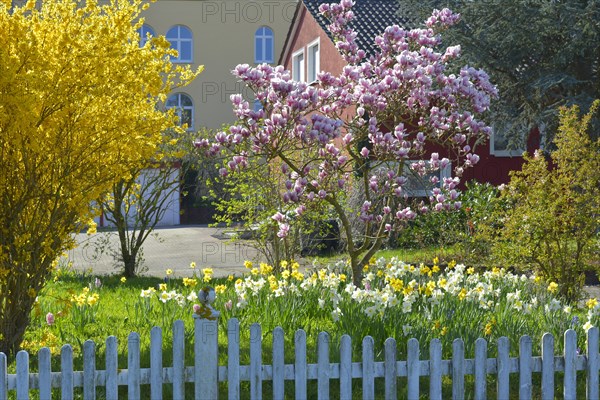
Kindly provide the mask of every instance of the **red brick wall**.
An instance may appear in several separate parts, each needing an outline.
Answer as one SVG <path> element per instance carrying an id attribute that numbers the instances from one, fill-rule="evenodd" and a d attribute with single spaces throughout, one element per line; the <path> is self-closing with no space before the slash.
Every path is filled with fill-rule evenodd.
<path id="1" fill-rule="evenodd" d="M 285 56 L 283 64 L 286 69 L 291 71 L 292 67 L 292 54 L 297 51 L 303 48 L 305 49 L 305 61 L 306 59 L 306 45 L 320 37 L 320 69 L 336 75 L 340 73 L 345 63 L 331 40 L 303 4 L 300 4 L 301 9 L 298 15 L 298 26 L 294 37 L 290 38 L 290 51 Z M 308 73 L 305 69 L 305 77 Z"/>

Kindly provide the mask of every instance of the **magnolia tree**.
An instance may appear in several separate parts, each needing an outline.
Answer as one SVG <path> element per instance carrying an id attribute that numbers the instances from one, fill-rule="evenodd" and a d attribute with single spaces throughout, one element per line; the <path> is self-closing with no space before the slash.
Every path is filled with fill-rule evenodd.
<path id="1" fill-rule="evenodd" d="M 441 31 L 458 21 L 459 16 L 447 9 L 434 11 L 423 29 L 406 30 L 394 24 L 374 39 L 379 51 L 367 58 L 355 42 L 356 34 L 348 25 L 353 18 L 352 0 L 343 0 L 340 4 L 321 4 L 320 11 L 330 22 L 329 28 L 334 37 L 336 46 L 347 63 L 340 75 L 320 72 L 317 84 L 292 81 L 290 72 L 281 67 L 263 64 L 253 68 L 245 64 L 237 66 L 233 73 L 253 91 L 264 107 L 256 112 L 239 94 L 231 97 L 237 121 L 227 132 L 220 132 L 211 140 L 205 139 L 195 143 L 210 155 L 228 154 L 230 159 L 220 171 L 223 176 L 237 173 L 248 165 L 249 157 L 259 157 L 271 165 L 278 165 L 287 179 L 280 192 L 286 208 L 271 217 L 279 223 L 279 238 L 286 240 L 292 220 L 300 217 L 313 204 L 324 201 L 333 208 L 345 233 L 354 283 L 359 284 L 363 267 L 379 248 L 392 230 L 399 229 L 419 213 L 453 210 L 461 207 L 457 186 L 465 169 L 477 163 L 479 158 L 473 151 L 474 147 L 488 138 L 491 129 L 478 119 L 498 93 L 485 72 L 467 66 L 457 67 L 460 45 L 441 49 Z M 411 174 L 429 178 L 433 187 L 428 198 L 416 206 L 408 206 L 408 182 Z M 354 186 L 363 189 L 364 202 L 359 210 L 350 208 L 345 199 Z M 355 214 L 364 222 L 364 233 L 352 233 L 351 220 Z M 440 180 L 439 169 L 453 166 L 453 176 Z"/>

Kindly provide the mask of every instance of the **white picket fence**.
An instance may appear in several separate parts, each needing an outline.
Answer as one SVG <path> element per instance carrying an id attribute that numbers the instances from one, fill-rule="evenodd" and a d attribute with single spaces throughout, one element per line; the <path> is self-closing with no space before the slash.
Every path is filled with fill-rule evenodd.
<path id="1" fill-rule="evenodd" d="M 375 385 L 384 383 L 384 399 L 396 399 L 398 394 L 398 377 L 405 377 L 407 399 L 418 399 L 420 394 L 426 394 L 429 399 L 442 399 L 442 376 L 450 376 L 452 381 L 452 399 L 465 399 L 465 375 L 475 375 L 474 393 L 469 395 L 477 399 L 486 399 L 488 393 L 486 375 L 495 375 L 497 399 L 509 399 L 509 380 L 518 379 L 519 399 L 532 399 L 532 373 L 541 373 L 541 399 L 554 399 L 555 388 L 562 383 L 554 377 L 556 371 L 564 372 L 562 382 L 564 399 L 599 399 L 599 329 L 594 327 L 587 332 L 587 350 L 585 355 L 578 354 L 576 332 L 568 329 L 564 334 L 564 353 L 555 356 L 554 337 L 548 333 L 543 336 L 541 356 L 532 356 L 532 338 L 523 335 L 519 343 L 519 357 L 509 357 L 509 340 L 504 337 L 497 341 L 497 358 L 487 358 L 487 341 L 479 338 L 475 343 L 475 359 L 466 359 L 463 340 L 455 339 L 452 346 L 453 354 L 451 360 L 442 360 L 441 342 L 437 339 L 430 342 L 428 361 L 421 358 L 418 341 L 414 338 L 407 341 L 407 360 L 396 360 L 396 341 L 390 338 L 384 343 L 384 361 L 374 361 L 374 340 L 367 336 L 362 340 L 362 362 L 353 362 L 351 338 L 345 334 L 340 340 L 340 363 L 330 363 L 329 334 L 324 332 L 318 335 L 317 364 L 307 363 L 306 333 L 302 330 L 296 331 L 294 339 L 295 363 L 284 364 L 284 331 L 277 327 L 272 334 L 272 365 L 262 365 L 262 332 L 259 323 L 250 327 L 250 365 L 240 365 L 240 335 L 239 322 L 235 319 L 228 320 L 228 361 L 226 366 L 218 366 L 218 322 L 195 318 L 194 351 L 195 366 L 184 366 L 184 324 L 178 320 L 173 327 L 173 366 L 162 367 L 162 330 L 156 327 L 151 330 L 150 368 L 140 368 L 140 336 L 134 332 L 128 338 L 127 370 L 118 370 L 117 338 L 111 336 L 106 341 L 106 361 L 104 370 L 97 370 L 95 362 L 95 343 L 87 340 L 83 347 L 84 371 L 73 371 L 73 351 L 70 345 L 63 346 L 61 352 L 61 372 L 51 372 L 50 351 L 45 347 L 38 352 L 38 373 L 29 372 L 29 355 L 24 350 L 18 353 L 16 359 L 16 374 L 7 374 L 7 357 L 0 352 L 0 400 L 7 400 L 9 392 L 16 391 L 16 399 L 29 399 L 30 390 L 39 390 L 39 399 L 51 399 L 51 388 L 61 388 L 61 399 L 72 399 L 74 387 L 82 387 L 84 399 L 96 399 L 96 387 L 105 387 L 107 400 L 118 399 L 118 386 L 127 386 L 128 399 L 141 399 L 140 385 L 150 385 L 150 398 L 163 399 L 163 384 L 172 384 L 172 399 L 186 399 L 185 382 L 194 382 L 194 393 L 187 393 L 187 398 L 204 399 L 216 399 L 220 382 L 227 381 L 228 399 L 247 398 L 248 394 L 240 392 L 240 382 L 249 380 L 249 398 L 263 399 L 263 381 L 272 381 L 272 399 L 284 399 L 284 381 L 294 381 L 295 399 L 307 399 L 307 381 L 316 379 L 318 399 L 329 399 L 331 380 L 336 380 L 340 390 L 333 398 L 352 399 L 352 379 L 362 379 L 362 399 L 375 399 Z M 586 393 L 577 393 L 577 371 L 586 371 Z M 420 388 L 421 376 L 429 376 L 429 388 Z"/>

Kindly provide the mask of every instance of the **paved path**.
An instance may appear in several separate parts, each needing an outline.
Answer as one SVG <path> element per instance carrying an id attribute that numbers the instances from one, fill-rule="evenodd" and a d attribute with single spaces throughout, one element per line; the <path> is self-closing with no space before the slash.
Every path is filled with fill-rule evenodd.
<path id="1" fill-rule="evenodd" d="M 181 226 L 156 229 L 157 237 L 150 235 L 143 246 L 144 265 L 148 269 L 142 274 L 156 276 L 165 276 L 165 271 L 168 267 L 173 270 L 175 276 L 182 277 L 191 275 L 190 262 L 195 261 L 198 269 L 209 267 L 213 268 L 215 276 L 226 276 L 230 274 L 240 274 L 247 270 L 243 267 L 244 260 L 258 260 L 256 250 L 246 245 L 229 242 L 223 228 L 211 228 L 204 226 Z M 79 246 L 68 253 L 69 260 L 73 262 L 73 267 L 78 270 L 92 269 L 94 274 L 110 274 L 118 272 L 113 258 L 110 254 L 110 250 L 118 248 L 118 236 L 116 232 L 105 232 L 89 236 L 80 233 L 76 236 Z M 98 252 L 104 239 L 108 243 L 105 247 L 105 251 Z"/>

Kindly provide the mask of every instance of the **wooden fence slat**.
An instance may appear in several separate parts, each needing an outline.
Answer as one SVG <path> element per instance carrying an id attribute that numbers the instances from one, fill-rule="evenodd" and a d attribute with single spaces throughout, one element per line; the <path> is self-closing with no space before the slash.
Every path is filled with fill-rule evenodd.
<path id="1" fill-rule="evenodd" d="M 509 399 L 509 381 L 510 367 L 509 352 L 510 344 L 507 337 L 500 337 L 497 342 L 497 399 Z"/>
<path id="2" fill-rule="evenodd" d="M 385 362 L 385 400 L 396 400 L 397 396 L 397 368 L 396 357 L 397 349 L 396 342 L 393 338 L 389 338 L 384 342 Z"/>
<path id="3" fill-rule="evenodd" d="M 115 336 L 109 336 L 106 340 L 105 366 L 106 372 L 106 399 L 117 399 L 118 395 L 118 344 Z"/>
<path id="4" fill-rule="evenodd" d="M 345 334 L 341 337 L 340 346 L 340 399 L 352 399 L 352 394 L 352 340 L 350 336 Z"/>
<path id="5" fill-rule="evenodd" d="M 474 362 L 475 366 L 475 370 L 474 374 L 475 378 L 475 400 L 483 400 L 487 398 L 487 341 L 482 338 L 478 338 L 475 342 L 475 357 Z"/>
<path id="6" fill-rule="evenodd" d="M 295 366 L 294 370 L 295 374 L 295 399 L 299 400 L 303 400 L 307 399 L 307 362 L 306 339 L 306 332 L 301 329 L 296 331 L 295 336 Z"/>
<path id="7" fill-rule="evenodd" d="M 127 376 L 128 394 L 128 399 L 136 400 L 140 398 L 140 359 L 140 339 L 139 334 L 135 332 L 131 332 L 128 337 L 128 372 Z"/>
<path id="8" fill-rule="evenodd" d="M 330 383 L 330 374 L 329 351 L 329 334 L 326 332 L 320 332 L 318 336 L 318 399 L 324 400 L 329 399 Z"/>
<path id="9" fill-rule="evenodd" d="M 24 400 L 29 399 L 29 355 L 26 350 L 17 351 L 16 362 L 17 386 L 16 388 L 17 400 Z"/>
<path id="10" fill-rule="evenodd" d="M 51 353 L 49 348 L 43 346 L 38 352 L 39 393 L 40 400 L 52 399 L 51 390 L 51 385 L 52 381 L 51 374 Z"/>
<path id="11" fill-rule="evenodd" d="M 576 332 L 569 328 L 564 334 L 564 359 L 565 363 L 564 378 L 564 400 L 576 400 L 576 368 L 577 346 L 577 341 Z"/>
<path id="12" fill-rule="evenodd" d="M 150 332 L 150 392 L 152 400 L 162 400 L 163 386 L 163 368 L 162 345 L 162 328 L 154 326 Z"/>
<path id="13" fill-rule="evenodd" d="M 442 348 L 441 341 L 436 338 L 431 340 L 429 350 L 430 348 L 430 359 L 429 363 L 430 369 L 430 377 L 429 398 L 432 400 L 442 400 Z"/>
<path id="14" fill-rule="evenodd" d="M 84 378 L 83 382 L 84 386 L 84 399 L 88 400 L 94 400 L 96 397 L 96 360 L 95 343 L 91 340 L 86 340 L 83 345 L 84 367 L 83 365 L 84 373 Z"/>
<path id="15" fill-rule="evenodd" d="M 419 342 L 415 337 L 408 340 L 407 347 L 407 398 L 410 400 L 418 400 L 420 388 L 419 389 L 420 369 L 420 359 Z"/>
<path id="16" fill-rule="evenodd" d="M 0 400 L 7 400 L 8 396 L 8 377 L 7 360 L 7 356 L 3 353 L 0 352 Z"/>
<path id="17" fill-rule="evenodd" d="M 262 332 L 260 324 L 255 323 L 250 326 L 250 396 L 251 400 L 262 400 Z"/>
<path id="18" fill-rule="evenodd" d="M 519 400 L 530 400 L 532 397 L 532 341 L 531 337 L 525 335 L 520 338 L 519 345 Z"/>
<path id="19" fill-rule="evenodd" d="M 542 358 L 541 387 L 541 396 L 542 400 L 550 400 L 554 399 L 554 337 L 549 333 L 545 333 L 542 338 L 542 352 L 541 356 Z"/>
<path id="20" fill-rule="evenodd" d="M 429 360 L 421 362 L 419 342 L 413 338 L 407 342 L 407 361 L 396 361 L 396 340 L 389 338 L 384 345 L 384 361 L 375 362 L 373 337 L 367 336 L 362 341 L 362 362 L 352 362 L 351 338 L 347 335 L 342 336 L 340 344 L 340 363 L 331 364 L 329 358 L 330 337 L 327 332 L 319 332 L 317 344 L 318 363 L 308 365 L 306 346 L 306 331 L 298 330 L 295 335 L 295 365 L 284 365 L 284 331 L 277 327 L 273 332 L 273 365 L 262 365 L 262 327 L 254 323 L 250 329 L 250 366 L 239 366 L 239 322 L 233 319 L 228 322 L 228 346 L 229 366 L 218 367 L 217 320 L 196 320 L 195 345 L 199 346 L 201 355 L 198 367 L 184 367 L 184 350 L 185 334 L 182 320 L 173 325 L 173 368 L 162 368 L 162 331 L 155 327 L 150 332 L 150 368 L 140 369 L 140 336 L 134 332 L 128 336 L 128 368 L 119 372 L 116 337 L 107 338 L 105 371 L 97 371 L 95 361 L 95 343 L 89 340 L 83 344 L 83 371 L 73 371 L 73 349 L 69 344 L 61 348 L 61 372 L 52 373 L 50 349 L 42 348 L 38 353 L 38 374 L 29 374 L 29 354 L 23 350 L 16 354 L 16 374 L 8 374 L 6 356 L 0 352 L 0 400 L 7 400 L 9 390 L 14 390 L 16 399 L 28 399 L 30 390 L 39 389 L 39 399 L 52 398 L 52 386 L 61 386 L 61 399 L 73 399 L 73 387 L 83 387 L 83 399 L 96 399 L 96 386 L 106 386 L 106 398 L 117 399 L 119 385 L 128 385 L 128 399 L 140 399 L 141 384 L 149 384 L 151 399 L 162 399 L 163 384 L 174 382 L 173 398 L 184 398 L 184 382 L 194 382 L 201 390 L 199 398 L 216 398 L 218 394 L 218 381 L 228 381 L 230 399 L 240 399 L 240 380 L 250 381 L 250 399 L 261 399 L 263 380 L 273 380 L 273 398 L 284 398 L 285 379 L 295 380 L 296 399 L 307 399 L 307 383 L 309 379 L 317 381 L 317 399 L 329 399 L 331 379 L 340 379 L 340 398 L 352 398 L 352 378 L 362 378 L 363 398 L 370 399 L 375 398 L 375 378 L 385 378 L 385 399 L 395 399 L 397 395 L 397 376 L 407 376 L 407 399 L 419 399 L 419 377 L 430 374 L 429 399 L 441 399 L 441 379 L 443 375 L 452 375 L 452 399 L 462 399 L 465 395 L 465 375 L 474 375 L 475 399 L 484 399 L 487 393 L 486 381 L 488 373 L 497 375 L 497 398 L 509 399 L 509 373 L 519 373 L 519 399 L 532 399 L 532 372 L 541 372 L 541 396 L 542 400 L 554 398 L 555 371 L 564 371 L 564 399 L 577 399 L 577 370 L 586 370 L 586 399 L 598 399 L 599 385 L 599 329 L 594 327 L 587 331 L 587 353 L 585 357 L 578 355 L 576 331 L 569 329 L 564 334 L 564 354 L 560 356 L 554 354 L 554 337 L 548 333 L 543 336 L 541 357 L 532 357 L 532 339 L 526 335 L 519 339 L 519 358 L 509 358 L 509 340 L 504 337 L 497 339 L 497 359 L 487 359 L 487 342 L 483 339 L 475 340 L 475 359 L 465 360 L 463 339 L 454 339 L 452 360 L 442 360 L 441 342 L 437 339 L 430 342 Z M 195 378 L 199 370 L 210 377 L 200 386 Z M 177 369 L 181 390 L 177 392 Z M 181 361 L 181 368 L 175 367 Z"/>
<path id="21" fill-rule="evenodd" d="M 228 364 L 227 368 L 228 386 L 228 399 L 235 400 L 240 400 L 240 342 L 239 321 L 232 317 L 228 322 Z M 274 333 L 274 342 L 275 340 L 275 331 Z"/>
<path id="22" fill-rule="evenodd" d="M 194 339 L 195 361 L 194 365 L 195 379 L 195 399 L 216 399 L 218 396 L 218 322 L 219 312 L 213 312 L 215 319 L 205 319 L 196 314 L 193 315 L 195 324 Z"/>
<path id="23" fill-rule="evenodd" d="M 586 381 L 586 391 L 587 399 L 597 399 L 600 397 L 599 390 L 599 344 L 600 339 L 598 327 L 592 327 L 587 332 L 587 341 L 586 346 L 587 350 Z"/>
<path id="24" fill-rule="evenodd" d="M 73 398 L 74 377 L 73 374 L 73 351 L 71 345 L 62 345 L 61 352 L 61 400 L 72 400 Z"/>
<path id="25" fill-rule="evenodd" d="M 454 339 L 452 347 L 453 347 L 452 362 L 452 396 L 453 400 L 463 400 L 465 391 L 464 388 L 465 360 L 464 362 L 464 343 L 462 339 Z"/>
<path id="26" fill-rule="evenodd" d="M 172 374 L 173 384 L 173 399 L 185 399 L 185 340 L 184 322 L 181 320 L 176 320 L 173 325 L 173 370 Z"/>
<path id="27" fill-rule="evenodd" d="M 363 395 L 363 399 L 368 400 L 375 398 L 374 371 L 374 341 L 371 336 L 367 336 L 363 338 L 362 345 L 362 362 L 363 376 L 362 381 Z"/>

